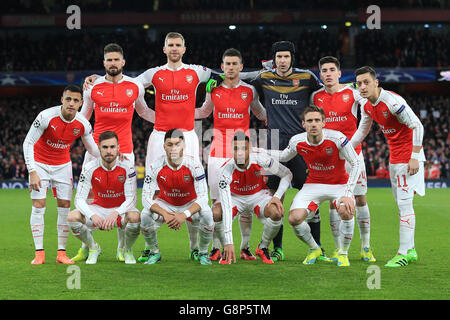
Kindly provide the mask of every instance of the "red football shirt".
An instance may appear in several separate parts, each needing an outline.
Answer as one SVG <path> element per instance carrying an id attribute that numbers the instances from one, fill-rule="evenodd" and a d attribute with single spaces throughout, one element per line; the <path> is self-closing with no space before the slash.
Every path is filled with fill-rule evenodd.
<path id="1" fill-rule="evenodd" d="M 357 117 L 358 101 L 362 99 L 357 90 L 352 88 L 351 85 L 347 85 L 333 94 L 328 93 L 324 88 L 314 92 L 311 97 L 312 103 L 317 106 L 323 108 L 325 115 L 325 128 L 343 132 L 349 140 L 350 140 L 357 129 L 358 123 Z M 358 145 L 354 150 L 359 154 L 361 151 L 361 145 Z"/>
<path id="2" fill-rule="evenodd" d="M 194 129 L 196 95 L 196 91 L 199 84 L 206 81 L 210 78 L 211 70 L 203 66 L 182 64 L 178 69 L 174 70 L 170 69 L 167 64 L 165 65 L 147 70 L 136 79 L 141 82 L 144 87 L 152 85 L 155 89 L 155 124 L 154 128 L 159 131 L 167 131 L 171 129 L 176 128 L 189 131 Z"/>

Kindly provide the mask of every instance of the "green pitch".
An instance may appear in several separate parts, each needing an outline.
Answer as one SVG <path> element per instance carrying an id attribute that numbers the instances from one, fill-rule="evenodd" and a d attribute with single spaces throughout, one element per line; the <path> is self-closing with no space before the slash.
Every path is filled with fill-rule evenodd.
<path id="1" fill-rule="evenodd" d="M 448 189 L 428 189 L 426 197 L 415 197 L 416 219 L 416 244 L 419 260 L 405 268 L 389 269 L 383 266 L 398 250 L 398 214 L 390 189 L 369 189 L 368 199 L 371 213 L 371 242 L 377 261 L 374 265 L 380 268 L 367 268 L 372 265 L 360 261 L 360 243 L 358 227 L 355 225 L 355 235 L 349 253 L 351 267 L 342 269 L 331 263 L 319 262 L 308 267 L 301 263 L 308 252 L 306 246 L 296 238 L 285 216 L 284 241 L 285 261 L 271 265 L 265 265 L 260 261 L 239 261 L 233 265 L 215 265 L 206 267 L 187 260 L 189 252 L 186 225 L 180 231 L 172 231 L 164 225 L 159 232 L 159 242 L 163 260 L 155 265 L 126 265 L 115 261 L 117 231 L 106 232 L 96 231 L 94 236 L 104 250 L 97 264 L 89 266 L 79 262 L 79 289 L 73 288 L 76 283 L 67 265 L 56 264 L 56 201 L 49 196 L 45 218 L 45 234 L 46 264 L 38 266 L 29 265 L 35 253 L 29 223 L 31 204 L 27 190 L 1 190 L 0 257 L 0 299 L 162 299 L 167 300 L 190 299 L 194 300 L 211 299 L 244 299 L 248 300 L 283 299 L 448 299 L 450 287 L 448 258 L 450 254 L 449 239 L 450 214 L 449 193 Z M 322 245 L 330 254 L 334 245 L 329 225 L 327 205 L 322 205 Z M 257 247 L 263 227 L 255 217 L 251 241 L 252 252 Z M 70 234 L 67 249 L 69 257 L 74 257 L 81 243 Z M 134 248 L 136 259 L 145 244 L 141 235 Z M 240 237 L 238 225 L 235 220 L 234 229 L 235 246 L 239 249 Z M 286 197 L 285 206 L 287 211 L 296 190 L 289 190 Z"/>

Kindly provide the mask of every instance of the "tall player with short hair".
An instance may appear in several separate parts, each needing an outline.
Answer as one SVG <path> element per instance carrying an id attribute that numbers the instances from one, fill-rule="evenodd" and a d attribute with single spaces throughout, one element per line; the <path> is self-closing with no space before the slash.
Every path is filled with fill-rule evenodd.
<path id="1" fill-rule="evenodd" d="M 232 231 L 232 223 L 237 215 L 250 216 L 254 213 L 263 224 L 264 228 L 261 240 L 254 254 L 262 259 L 263 263 L 270 264 L 274 263 L 270 255 L 268 247 L 279 230 L 284 213 L 284 209 L 281 199 L 288 187 L 292 178 L 292 174 L 289 169 L 264 153 L 255 153 L 251 152 L 250 138 L 242 131 L 236 131 L 232 143 L 233 157 L 223 164 L 219 178 L 218 189 L 220 196 L 219 209 L 215 214 L 215 221 L 224 221 L 218 233 L 224 246 L 224 252 L 219 263 L 230 263 L 235 260 Z M 280 183 L 275 193 L 271 194 L 264 181 L 264 174 L 275 174 L 280 177 Z"/>
<path id="2" fill-rule="evenodd" d="M 342 220 L 339 230 L 341 234 L 337 263 L 339 267 L 349 266 L 348 250 L 353 237 L 354 221 L 354 204 L 353 191 L 359 175 L 359 159 L 354 149 L 346 136 L 341 132 L 329 129 L 324 129 L 325 123 L 325 114 L 322 108 L 315 106 L 308 106 L 302 114 L 303 119 L 302 124 L 306 132 L 293 136 L 290 140 L 288 147 L 282 151 L 269 151 L 273 155 L 277 155 L 281 161 L 287 161 L 291 159 L 297 154 L 301 154 L 308 166 L 309 172 L 308 177 L 304 185 L 294 198 L 289 213 L 289 221 L 297 237 L 308 245 L 311 250 L 303 262 L 305 264 L 313 264 L 323 252 L 312 236 L 310 227 L 304 220 L 313 216 L 322 202 L 327 201 L 332 201 L 337 209 Z M 347 161 L 351 166 L 348 174 L 345 167 Z"/>
<path id="3" fill-rule="evenodd" d="M 213 112 L 214 123 L 213 130 L 213 139 L 211 144 L 208 162 L 208 184 L 213 205 L 213 213 L 217 212 L 220 208 L 220 203 L 215 204 L 219 197 L 219 192 L 218 185 L 221 168 L 224 163 L 233 157 L 233 150 L 231 150 L 231 142 L 236 131 L 242 130 L 249 136 L 250 114 L 250 110 L 259 120 L 266 121 L 266 113 L 264 108 L 259 101 L 258 95 L 254 87 L 240 80 L 239 75 L 243 68 L 242 54 L 234 48 L 228 48 L 223 54 L 222 59 L 221 68 L 224 73 L 224 79 L 222 83 L 207 93 L 202 107 L 195 110 L 196 118 L 206 118 Z M 243 239 L 241 243 L 241 251 L 240 258 L 247 260 L 252 260 L 256 259 L 249 250 L 249 241 L 250 237 L 252 216 L 246 215 L 239 215 L 239 222 Z M 220 249 L 221 245 L 215 229 L 213 240 L 213 245 L 210 258 L 214 261 L 220 259 Z M 216 227 L 220 228 L 221 222 L 216 221 Z"/>
<path id="4" fill-rule="evenodd" d="M 67 216 L 70 210 L 70 203 L 72 199 L 72 164 L 70 158 L 70 147 L 77 138 L 81 138 L 87 150 L 94 157 L 98 157 L 99 153 L 92 136 L 92 129 L 90 124 L 78 111 L 83 102 L 81 87 L 70 85 L 64 89 L 61 99 L 62 105 L 46 109 L 39 113 L 29 130 L 23 144 L 23 149 L 25 161 L 29 175 L 29 181 L 32 203 L 32 209 L 30 221 L 36 252 L 31 264 L 37 265 L 45 263 L 45 253 L 43 245 L 44 229 L 44 214 L 46 210 L 46 195 L 48 187 L 52 185 L 57 201 L 58 218 L 57 222 L 58 244 L 58 253 L 56 261 L 59 263 L 74 264 L 66 255 L 66 246 L 69 229 L 67 222 Z"/>
<path id="5" fill-rule="evenodd" d="M 124 260 L 126 264 L 136 264 L 132 251 L 132 247 L 139 235 L 140 217 L 139 211 L 135 208 L 137 199 L 136 172 L 134 168 L 134 164 L 127 160 L 122 161 L 118 159 L 119 149 L 119 140 L 115 132 L 105 131 L 98 136 L 99 149 L 101 158 L 89 162 L 84 164 L 77 190 L 75 201 L 75 209 L 69 214 L 68 219 L 73 234 L 89 247 L 89 254 L 85 264 L 96 264 L 102 248 L 95 241 L 92 235 L 91 228 L 97 228 L 108 231 L 116 226 L 124 230 L 125 235 L 124 248 Z M 88 196 L 92 189 L 94 197 L 93 203 L 88 203 Z"/>
<path id="6" fill-rule="evenodd" d="M 184 154 L 185 143 L 183 131 L 176 129 L 171 129 L 166 132 L 164 139 L 164 147 L 166 155 L 160 157 L 146 167 L 146 175 L 142 195 L 142 201 L 144 208 L 142 215 L 141 230 L 146 241 L 150 246 L 150 251 L 146 264 L 154 264 L 161 260 L 161 254 L 159 250 L 157 238 L 157 230 L 165 221 L 170 229 L 178 230 L 185 221 L 196 222 L 199 226 L 200 235 L 198 261 L 203 265 L 211 265 L 208 253 L 208 249 L 212 236 L 214 226 L 213 215 L 208 203 L 208 198 L 206 178 L 202 165 L 199 160 Z M 154 196 L 157 189 L 161 190 L 155 200 Z"/>
<path id="7" fill-rule="evenodd" d="M 134 112 L 135 110 L 140 117 L 150 122 L 155 122 L 155 116 L 154 111 L 147 106 L 144 98 L 145 90 L 140 82 L 123 74 L 123 70 L 125 63 L 123 49 L 117 44 L 111 43 L 104 46 L 104 58 L 103 63 L 106 74 L 100 77 L 95 80 L 92 87 L 84 91 L 84 101 L 83 106 L 80 112 L 89 120 L 94 112 L 95 121 L 94 126 L 94 138 L 97 144 L 100 133 L 107 131 L 114 131 L 118 136 L 121 143 L 121 153 L 134 165 L 135 159 L 133 151 L 132 128 L 131 129 Z M 116 257 L 120 261 L 124 261 L 123 250 L 125 236 L 123 230 L 118 227 L 118 244 Z M 88 254 L 88 249 L 84 242 L 77 255 L 72 259 L 75 261 L 87 259 Z M 93 159 L 86 153 L 84 163 L 85 164 Z"/>
<path id="8" fill-rule="evenodd" d="M 341 84 L 338 79 L 341 77 L 340 64 L 337 58 L 330 56 L 325 56 L 320 59 L 318 64 L 321 79 L 325 86 L 311 95 L 311 104 L 322 108 L 325 113 L 325 128 L 339 131 L 345 134 L 348 139 L 351 139 L 358 126 L 358 121 L 357 116 L 359 101 L 363 100 L 358 91 L 352 84 Z M 355 150 L 359 156 L 360 170 L 360 174 L 354 192 L 356 203 L 356 218 L 360 232 L 361 244 L 361 258 L 365 261 L 376 262 L 370 246 L 370 214 L 366 199 L 367 187 L 367 180 L 364 160 L 361 145 L 357 145 Z M 336 249 L 332 256 L 330 257 L 333 261 L 337 261 L 340 241 L 339 226 L 341 220 L 337 210 L 330 201 L 330 224 L 335 241 Z"/>
<path id="9" fill-rule="evenodd" d="M 422 145 L 424 132 L 423 125 L 405 100 L 397 94 L 379 87 L 379 83 L 374 69 L 368 66 L 364 66 L 355 71 L 356 81 L 360 95 L 368 100 L 362 105 L 362 117 L 358 129 L 350 142 L 355 146 L 359 145 L 369 133 L 373 120 L 378 123 L 388 142 L 390 154 L 389 169 L 393 195 L 396 201 L 399 211 L 400 245 L 396 255 L 386 263 L 385 267 L 400 267 L 405 266 L 409 263 L 418 259 L 414 241 L 415 225 L 415 212 L 413 206 L 414 193 L 425 196 L 424 167 L 425 156 Z"/>

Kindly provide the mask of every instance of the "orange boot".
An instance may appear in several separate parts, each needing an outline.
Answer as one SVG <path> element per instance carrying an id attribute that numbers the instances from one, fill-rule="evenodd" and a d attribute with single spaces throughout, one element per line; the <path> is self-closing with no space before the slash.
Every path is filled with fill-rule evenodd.
<path id="1" fill-rule="evenodd" d="M 57 256 L 56 261 L 57 263 L 68 264 L 75 264 L 75 262 L 71 260 L 71 259 L 67 257 L 66 252 L 65 250 L 58 250 L 57 252 Z"/>
<path id="2" fill-rule="evenodd" d="M 45 251 L 43 250 L 37 250 L 39 251 L 35 251 L 35 257 L 31 262 L 31 264 L 36 265 L 44 264 L 45 262 Z"/>

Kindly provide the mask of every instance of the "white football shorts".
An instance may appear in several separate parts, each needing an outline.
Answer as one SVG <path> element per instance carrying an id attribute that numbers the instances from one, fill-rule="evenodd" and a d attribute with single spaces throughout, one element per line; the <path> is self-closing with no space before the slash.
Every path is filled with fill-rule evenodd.
<path id="1" fill-rule="evenodd" d="M 425 195 L 424 163 L 424 162 L 419 160 L 419 171 L 415 174 L 411 176 L 407 173 L 408 163 L 389 164 L 389 168 L 392 191 L 395 199 L 399 199 L 404 200 L 413 198 L 415 193 L 419 194 L 421 196 Z"/>
<path id="2" fill-rule="evenodd" d="M 71 201 L 72 199 L 73 178 L 72 171 L 72 162 L 60 165 L 51 165 L 35 162 L 36 171 L 39 176 L 41 180 L 41 186 L 40 191 L 31 190 L 30 197 L 31 195 L 31 199 L 45 199 L 47 196 L 47 191 L 51 184 L 53 191 L 54 197 L 58 199 Z"/>
<path id="3" fill-rule="evenodd" d="M 308 219 L 312 218 L 319 207 L 324 201 L 330 201 L 334 203 L 340 198 L 344 195 L 345 191 L 346 185 L 333 185 L 323 184 L 305 183 L 302 188 L 295 196 L 291 205 L 290 210 L 299 209 L 307 209 L 311 211 L 307 218 Z"/>
<path id="4" fill-rule="evenodd" d="M 118 207 L 109 208 L 105 208 L 95 204 L 90 204 L 89 207 L 95 214 L 105 219 L 114 211 L 118 209 Z M 125 218 L 126 213 L 122 213 L 124 214 L 119 215 L 116 222 L 115 226 L 123 229 L 123 225 Z M 86 225 L 90 228 L 96 228 L 91 219 L 86 219 Z M 140 213 L 138 209 L 134 208 L 128 211 L 132 213 L 132 211 Z M 81 213 L 84 215 L 82 212 Z"/>

